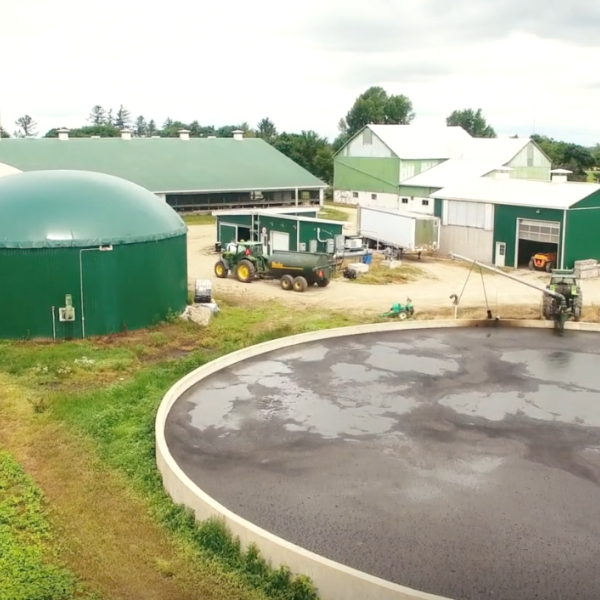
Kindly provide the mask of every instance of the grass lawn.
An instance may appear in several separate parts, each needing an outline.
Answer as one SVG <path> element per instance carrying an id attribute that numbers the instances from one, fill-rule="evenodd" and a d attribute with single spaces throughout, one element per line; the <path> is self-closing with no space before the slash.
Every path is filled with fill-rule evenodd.
<path id="1" fill-rule="evenodd" d="M 210 225 L 216 223 L 216 218 L 210 214 L 190 214 L 192 215 L 181 214 L 182 217 L 187 226 L 202 225 Z"/>
<path id="2" fill-rule="evenodd" d="M 154 426 L 155 412 L 165 392 L 177 379 L 198 366 L 221 355 L 252 344 L 300 332 L 366 322 L 372 318 L 328 311 L 298 310 L 291 314 L 286 306 L 271 303 L 255 306 L 220 303 L 222 313 L 206 328 L 179 321 L 129 335 L 70 342 L 0 342 L 0 491 L 0 545 L 10 538 L 10 550 L 24 555 L 18 573 L 25 582 L 50 572 L 62 591 L 36 595 L 25 588 L 22 594 L 4 596 L 1 575 L 3 558 L 0 554 L 0 600 L 32 600 L 84 598 L 84 590 L 90 590 L 101 599 L 130 600 L 304 600 L 317 598 L 311 584 L 304 577 L 292 578 L 285 569 L 270 569 L 252 548 L 244 553 L 219 522 L 197 523 L 187 511 L 174 505 L 164 491 L 155 463 Z M 22 496 L 23 521 L 6 527 L 6 496 L 13 503 Z M 48 501 L 46 513 L 42 514 L 38 487 Z M 17 460 L 31 479 L 18 470 Z M 7 483 L 6 471 L 16 474 Z"/>
<path id="3" fill-rule="evenodd" d="M 337 221 L 347 221 L 349 216 L 348 213 L 337 209 L 330 205 L 325 205 L 317 214 L 318 218 Z"/>

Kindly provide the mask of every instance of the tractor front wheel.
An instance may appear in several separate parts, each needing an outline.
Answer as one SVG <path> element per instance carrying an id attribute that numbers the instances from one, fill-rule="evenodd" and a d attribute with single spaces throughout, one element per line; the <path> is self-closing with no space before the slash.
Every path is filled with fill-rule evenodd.
<path id="1" fill-rule="evenodd" d="M 553 268 L 553 263 L 550 261 L 548 261 L 545 266 L 545 271 L 549 273 L 551 273 Z"/>
<path id="2" fill-rule="evenodd" d="M 236 269 L 236 277 L 240 282 L 245 283 L 250 283 L 254 279 L 256 274 L 256 270 L 255 265 L 250 261 L 245 259 L 240 261 Z"/>
<path id="3" fill-rule="evenodd" d="M 407 311 L 403 310 L 398 313 L 398 319 L 401 320 L 406 320 L 408 317 L 409 316 Z"/>
<path id="4" fill-rule="evenodd" d="M 291 291 L 294 287 L 294 280 L 292 276 L 290 275 L 285 275 L 280 279 L 280 284 L 281 288 L 285 291 Z"/>
<path id="5" fill-rule="evenodd" d="M 308 283 L 306 279 L 301 276 L 297 276 L 293 281 L 293 287 L 294 291 L 299 292 L 304 292 L 306 291 L 308 287 Z"/>
<path id="6" fill-rule="evenodd" d="M 214 269 L 214 270 L 216 277 L 221 278 L 227 278 L 229 271 L 229 270 L 224 262 L 225 261 L 220 260 L 215 264 Z"/>
<path id="7" fill-rule="evenodd" d="M 530 260 L 528 264 L 529 269 L 533 271 L 534 269 L 535 271 L 535 265 L 533 260 Z"/>

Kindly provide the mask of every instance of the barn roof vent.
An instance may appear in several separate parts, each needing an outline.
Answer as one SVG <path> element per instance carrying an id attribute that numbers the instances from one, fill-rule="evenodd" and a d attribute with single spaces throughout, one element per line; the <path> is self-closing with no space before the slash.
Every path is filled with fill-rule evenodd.
<path id="1" fill-rule="evenodd" d="M 494 178 L 497 180 L 506 180 L 510 179 L 510 173 L 513 169 L 509 167 L 504 166 L 494 169 L 495 173 Z"/>
<path id="2" fill-rule="evenodd" d="M 239 129 L 233 131 L 233 139 L 236 140 L 241 140 L 243 139 L 244 131 Z"/>
<path id="3" fill-rule="evenodd" d="M 124 140 L 131 140 L 132 138 L 132 132 L 130 129 L 124 128 L 122 129 L 121 130 L 121 138 Z"/>
<path id="4" fill-rule="evenodd" d="M 178 131 L 179 135 L 179 138 L 182 140 L 189 140 L 190 138 L 190 130 L 182 129 Z"/>
<path id="5" fill-rule="evenodd" d="M 69 130 L 65 128 L 61 128 L 57 130 L 59 140 L 68 140 L 69 138 Z"/>
<path id="6" fill-rule="evenodd" d="M 572 171 L 565 169 L 556 169 L 549 171 L 552 175 L 552 183 L 566 183 L 568 180 L 568 175 L 573 173 Z"/>

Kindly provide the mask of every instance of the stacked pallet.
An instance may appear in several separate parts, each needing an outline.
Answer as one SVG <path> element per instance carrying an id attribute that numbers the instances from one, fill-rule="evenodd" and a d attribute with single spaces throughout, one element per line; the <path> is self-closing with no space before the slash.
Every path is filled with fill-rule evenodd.
<path id="1" fill-rule="evenodd" d="M 597 260 L 593 259 L 589 259 L 585 260 L 575 261 L 575 276 L 580 279 L 585 279 L 598 277 L 600 274 L 600 267 Z"/>

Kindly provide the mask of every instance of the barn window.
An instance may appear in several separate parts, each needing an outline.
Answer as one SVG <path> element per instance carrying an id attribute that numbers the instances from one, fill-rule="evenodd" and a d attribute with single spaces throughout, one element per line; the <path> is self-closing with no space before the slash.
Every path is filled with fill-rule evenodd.
<path id="1" fill-rule="evenodd" d="M 402 204 L 408 204 L 408 198 L 402 198 Z"/>
<path id="2" fill-rule="evenodd" d="M 363 132 L 363 144 L 366 145 L 372 145 L 373 141 L 372 138 L 372 132 L 369 128 L 365 128 Z"/>
<path id="3" fill-rule="evenodd" d="M 376 200 L 377 198 L 377 194 L 371 194 L 371 200 Z"/>
<path id="4" fill-rule="evenodd" d="M 485 203 L 462 201 L 449 201 L 445 200 L 443 204 L 442 225 L 470 227 L 492 231 L 493 227 L 493 205 Z"/>
<path id="5" fill-rule="evenodd" d="M 358 192 L 353 192 L 353 198 L 358 198 L 359 195 Z"/>
<path id="6" fill-rule="evenodd" d="M 427 199 L 422 199 L 422 206 L 428 206 L 429 204 L 429 200 Z"/>

